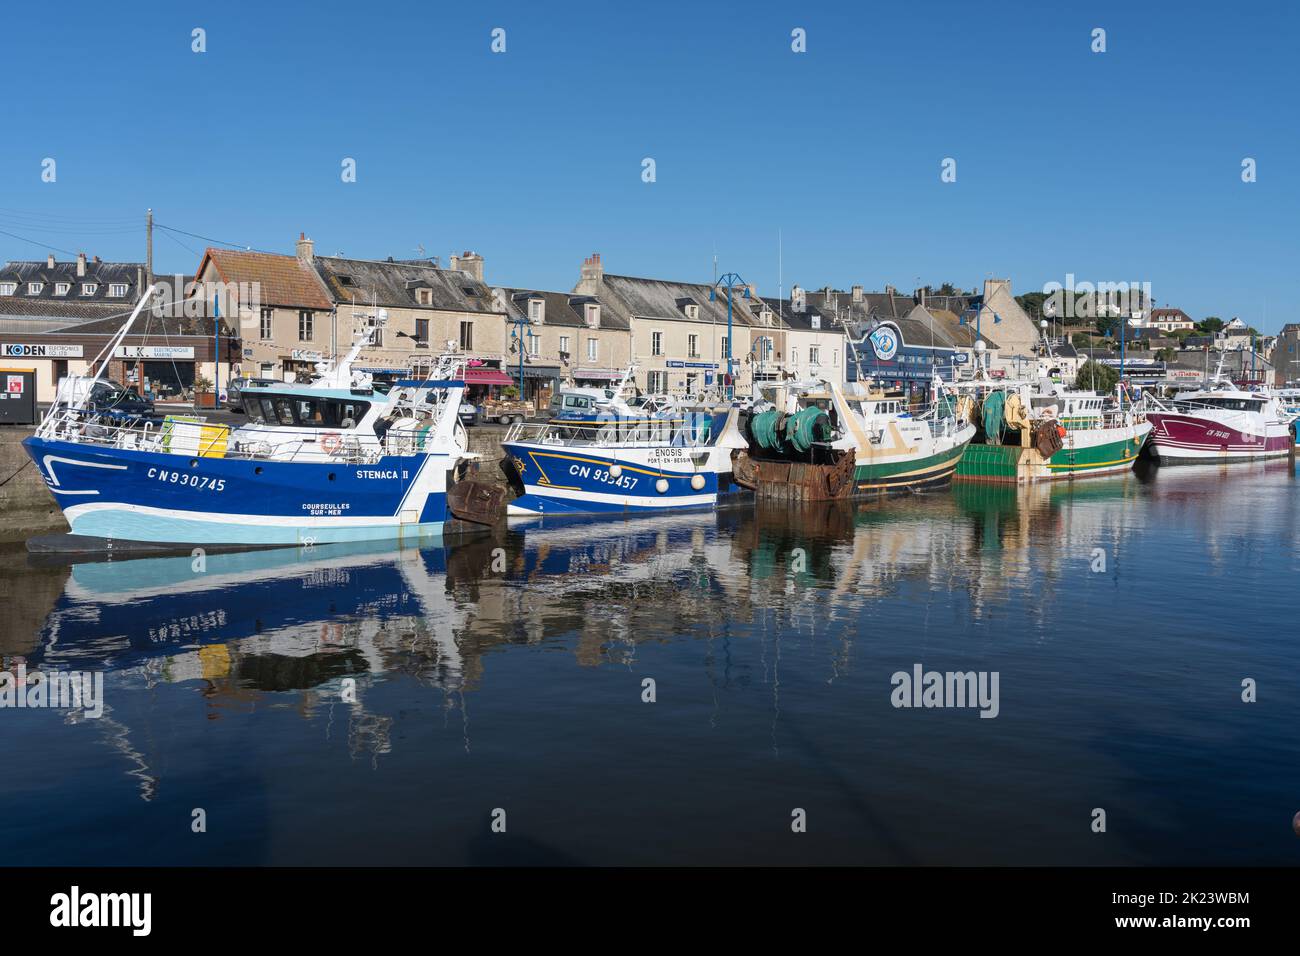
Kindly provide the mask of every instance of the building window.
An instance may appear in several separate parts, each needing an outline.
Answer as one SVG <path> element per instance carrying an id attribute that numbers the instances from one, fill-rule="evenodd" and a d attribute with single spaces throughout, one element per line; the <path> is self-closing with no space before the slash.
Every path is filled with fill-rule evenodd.
<path id="1" fill-rule="evenodd" d="M 417 342 L 427 344 L 429 340 L 429 319 L 417 318 L 415 321 L 415 337 Z"/>
<path id="2" fill-rule="evenodd" d="M 559 336 L 559 352 L 561 353 L 561 357 L 565 357 L 569 352 L 569 344 L 570 340 L 568 336 Z"/>
<path id="3" fill-rule="evenodd" d="M 722 358 L 727 359 L 731 358 L 730 345 L 730 338 L 724 335 L 721 339 Z"/>
<path id="4" fill-rule="evenodd" d="M 598 328 L 600 321 L 600 308 L 599 304 L 593 303 L 588 303 L 585 308 L 587 324 L 591 328 Z"/>
<path id="5" fill-rule="evenodd" d="M 371 330 L 370 346 L 374 348 L 383 348 L 383 329 L 374 325 L 372 321 L 371 325 L 372 331 Z"/>
<path id="6" fill-rule="evenodd" d="M 273 335 L 273 309 L 269 307 L 263 307 L 260 311 L 259 338 L 264 341 L 272 339 Z"/>
<path id="7" fill-rule="evenodd" d="M 0 295 L 4 295 L 6 296 L 13 295 L 16 290 L 17 284 L 12 282 L 6 282 L 4 283 L 0 283 Z"/>
<path id="8" fill-rule="evenodd" d="M 298 334 L 299 341 L 311 341 L 313 338 L 313 333 L 314 317 L 312 311 L 299 311 L 298 318 L 299 327 Z"/>
<path id="9" fill-rule="evenodd" d="M 542 300 L 529 300 L 529 321 L 535 323 L 540 323 L 542 320 Z"/>
<path id="10" fill-rule="evenodd" d="M 663 355 L 663 333 L 660 331 L 652 331 L 651 353 L 654 357 Z"/>
<path id="11" fill-rule="evenodd" d="M 651 393 L 667 393 L 667 372 L 662 370 L 655 370 L 647 372 L 647 391 Z"/>
<path id="12" fill-rule="evenodd" d="M 42 292 L 44 284 L 40 282 L 28 282 L 28 294 L 33 295 L 38 295 Z"/>
<path id="13" fill-rule="evenodd" d="M 82 283 L 80 291 L 81 295 L 86 296 L 93 296 L 97 291 L 97 283 Z"/>
<path id="14" fill-rule="evenodd" d="M 820 347 L 810 347 L 809 356 L 810 365 L 816 366 L 820 365 Z"/>
<path id="15" fill-rule="evenodd" d="M 831 354 L 833 367 L 838 367 L 839 363 L 838 360 L 839 356 L 838 354 L 838 350 L 832 350 Z"/>
<path id="16" fill-rule="evenodd" d="M 694 334 L 688 334 L 688 354 L 690 358 L 699 358 L 698 345 L 698 335 Z"/>
<path id="17" fill-rule="evenodd" d="M 695 304 L 689 304 L 685 306 L 685 313 L 688 320 L 693 321 L 698 320 L 699 306 Z"/>
<path id="18" fill-rule="evenodd" d="M 432 290 L 427 288 L 421 288 L 417 290 L 417 303 L 421 305 L 432 305 Z"/>
<path id="19" fill-rule="evenodd" d="M 797 348 L 790 348 L 790 362 L 792 367 L 797 368 L 799 361 Z"/>
<path id="20" fill-rule="evenodd" d="M 460 321 L 459 343 L 461 350 L 471 350 L 473 347 L 473 321 Z"/>
<path id="21" fill-rule="evenodd" d="M 70 283 L 66 282 L 59 282 L 55 284 L 55 295 L 62 296 L 67 294 L 70 289 Z"/>
<path id="22" fill-rule="evenodd" d="M 598 340 L 593 337 L 587 339 L 587 357 L 588 361 L 596 361 L 598 357 Z"/>
<path id="23" fill-rule="evenodd" d="M 528 336 L 528 352 L 531 357 L 537 357 L 540 353 L 540 336 L 535 335 L 530 333 Z"/>
<path id="24" fill-rule="evenodd" d="M 123 283 L 110 283 L 108 295 L 111 297 L 122 297 L 126 295 L 127 291 L 127 284 Z"/>

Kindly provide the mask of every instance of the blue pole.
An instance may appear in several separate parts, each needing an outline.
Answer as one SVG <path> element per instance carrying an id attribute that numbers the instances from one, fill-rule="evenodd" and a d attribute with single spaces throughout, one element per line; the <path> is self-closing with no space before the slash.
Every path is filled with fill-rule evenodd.
<path id="1" fill-rule="evenodd" d="M 1127 322 L 1126 318 L 1121 317 L 1121 356 L 1120 379 L 1120 404 L 1121 410 L 1123 405 L 1125 364 L 1126 348 L 1126 330 Z"/>
<path id="2" fill-rule="evenodd" d="M 728 399 L 734 398 L 734 383 L 732 367 L 732 346 L 733 330 L 732 307 L 732 285 L 729 280 L 727 290 L 728 312 L 728 332 L 726 350 L 727 356 L 728 392 L 727 390 Z"/>
<path id="3" fill-rule="evenodd" d="M 219 321 L 220 316 L 219 297 L 214 293 L 214 408 L 219 404 L 219 370 L 220 348 Z"/>

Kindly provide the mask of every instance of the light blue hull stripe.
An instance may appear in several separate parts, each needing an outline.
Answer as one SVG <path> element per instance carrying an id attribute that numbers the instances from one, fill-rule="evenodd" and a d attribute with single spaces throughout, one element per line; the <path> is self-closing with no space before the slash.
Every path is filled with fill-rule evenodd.
<path id="1" fill-rule="evenodd" d="M 372 540 L 441 537 L 444 522 L 432 522 L 400 524 L 396 522 L 346 526 L 335 524 L 293 526 L 260 524 L 238 524 L 220 521 L 161 516 L 123 510 L 103 510 L 75 517 L 71 523 L 71 533 L 98 538 L 197 545 L 212 544 L 285 545 L 355 542 Z"/>

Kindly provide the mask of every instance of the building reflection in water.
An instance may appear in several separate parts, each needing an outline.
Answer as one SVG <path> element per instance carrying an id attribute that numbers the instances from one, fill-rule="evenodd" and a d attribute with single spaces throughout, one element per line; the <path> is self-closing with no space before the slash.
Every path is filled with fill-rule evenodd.
<path id="1" fill-rule="evenodd" d="M 4 665 L 25 662 L 29 669 L 105 670 L 110 702 L 124 690 L 193 684 L 210 721 L 267 707 L 292 708 L 332 740 L 344 733 L 351 757 L 375 763 L 392 750 L 394 716 L 375 704 L 375 689 L 386 680 L 414 680 L 427 689 L 447 722 L 460 721 L 466 750 L 472 746 L 467 702 L 480 687 L 493 657 L 514 646 L 553 643 L 583 666 L 633 666 L 645 642 L 704 641 L 703 667 L 717 691 L 734 681 L 730 649 L 736 639 L 761 642 L 759 680 L 770 687 L 773 734 L 780 717 L 782 640 L 805 638 L 824 648 L 824 680 L 829 684 L 853 667 L 855 646 L 872 639 L 875 608 L 893 598 L 911 601 L 919 628 L 942 627 L 956 615 L 979 621 L 994 608 L 1018 601 L 1039 624 L 1062 586 L 1101 549 L 1111 570 L 1122 565 L 1127 542 L 1148 530 L 1150 481 L 1140 475 L 1051 486 L 955 486 L 951 492 L 878 504 L 832 503 L 570 523 L 527 522 L 446 548 L 399 549 L 377 544 L 209 555 L 201 572 L 187 556 L 83 564 L 33 570 L 43 583 L 65 576 L 58 598 L 19 603 L 13 633 L 36 636 L 4 647 Z M 1252 532 L 1237 520 L 1230 540 L 1215 539 L 1215 510 L 1234 506 L 1217 473 L 1188 469 L 1159 477 L 1160 493 L 1197 528 L 1215 560 L 1239 560 Z M 142 741 L 159 739 L 136 710 L 130 721 L 110 705 L 93 729 L 116 751 L 149 800 L 158 786 L 154 755 Z"/>

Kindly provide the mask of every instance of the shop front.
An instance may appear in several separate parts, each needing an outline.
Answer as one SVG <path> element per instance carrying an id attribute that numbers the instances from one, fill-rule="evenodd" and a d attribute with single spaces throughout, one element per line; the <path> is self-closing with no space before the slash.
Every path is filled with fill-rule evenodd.
<path id="1" fill-rule="evenodd" d="M 469 366 L 465 369 L 466 400 L 477 406 L 485 401 L 501 397 L 502 389 L 514 388 L 515 380 L 497 368 L 485 365 Z"/>
<path id="2" fill-rule="evenodd" d="M 525 365 L 523 369 L 523 380 L 520 390 L 521 398 L 533 404 L 534 408 L 538 410 L 548 408 L 552 397 L 559 389 L 561 380 L 561 370 L 559 366 L 545 366 Z M 507 369 L 514 380 L 518 380 L 520 369 L 516 366 Z"/>
<path id="3" fill-rule="evenodd" d="M 606 387 L 617 384 L 623 378 L 624 370 L 603 368 L 579 367 L 573 373 L 574 384 L 578 387 Z"/>
<path id="4" fill-rule="evenodd" d="M 193 395 L 197 378 L 194 346 L 120 346 L 116 349 L 109 377 L 135 389 L 139 394 L 156 402 L 183 402 Z"/>

